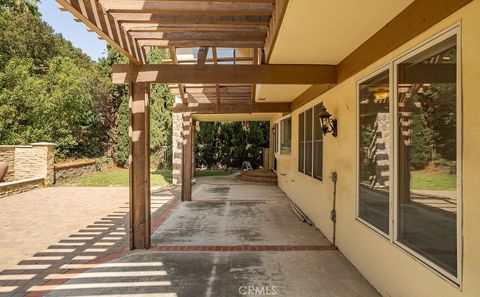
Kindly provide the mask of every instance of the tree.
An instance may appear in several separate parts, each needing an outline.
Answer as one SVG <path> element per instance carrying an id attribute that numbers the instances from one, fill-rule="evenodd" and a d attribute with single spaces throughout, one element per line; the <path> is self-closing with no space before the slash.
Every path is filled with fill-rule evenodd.
<path id="1" fill-rule="evenodd" d="M 110 127 L 107 119 L 108 115 L 104 107 L 108 105 L 110 78 L 106 79 L 90 58 L 54 32 L 50 27 L 37 16 L 27 12 L 23 13 L 13 9 L 1 9 L 0 14 L 0 50 L 2 54 L 0 60 L 0 108 L 2 116 L 0 120 L 0 144 L 25 144 L 41 141 L 55 142 L 57 146 L 57 157 L 64 158 L 85 156 L 92 157 L 103 155 L 108 142 L 108 131 Z"/>
<path id="2" fill-rule="evenodd" d="M 19 13 L 30 13 L 34 15 L 39 16 L 40 14 L 38 8 L 37 3 L 41 2 L 37 0 L 0 0 L 0 10 L 7 10 Z"/>
<path id="3" fill-rule="evenodd" d="M 210 168 L 227 167 L 239 168 L 244 161 L 249 161 L 255 169 L 261 165 L 262 157 L 261 147 L 268 147 L 269 137 L 269 122 L 200 122 L 195 141 L 195 158 L 198 166 Z"/>

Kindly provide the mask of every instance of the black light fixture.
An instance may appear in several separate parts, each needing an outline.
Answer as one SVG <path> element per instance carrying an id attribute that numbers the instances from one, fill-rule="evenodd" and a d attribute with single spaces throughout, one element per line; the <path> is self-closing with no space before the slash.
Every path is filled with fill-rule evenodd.
<path id="1" fill-rule="evenodd" d="M 323 134 L 325 135 L 328 133 L 332 133 L 333 137 L 337 137 L 338 133 L 337 126 L 337 120 L 335 119 L 331 119 L 331 114 L 327 111 L 325 107 L 322 107 L 322 109 L 318 116 Z"/>

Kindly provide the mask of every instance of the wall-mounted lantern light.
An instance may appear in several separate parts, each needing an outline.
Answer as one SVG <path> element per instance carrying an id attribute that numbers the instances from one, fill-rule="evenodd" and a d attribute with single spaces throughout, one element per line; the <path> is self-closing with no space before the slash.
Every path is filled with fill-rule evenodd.
<path id="1" fill-rule="evenodd" d="M 325 107 L 324 106 L 318 116 L 323 134 L 325 135 L 328 133 L 332 133 L 333 137 L 337 137 L 338 133 L 337 126 L 337 120 L 335 119 L 331 119 L 331 114 L 327 111 Z"/>

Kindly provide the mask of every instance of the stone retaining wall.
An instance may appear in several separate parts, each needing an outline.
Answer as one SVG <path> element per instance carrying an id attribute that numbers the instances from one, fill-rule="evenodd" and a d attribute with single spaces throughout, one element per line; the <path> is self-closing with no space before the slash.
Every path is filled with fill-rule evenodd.
<path id="1" fill-rule="evenodd" d="M 88 161 L 82 161 L 66 164 L 59 164 L 55 165 L 54 169 L 55 173 L 55 182 L 67 178 L 79 176 L 86 174 L 97 172 L 96 160 L 90 160 Z"/>
<path id="2" fill-rule="evenodd" d="M 8 182 L 0 183 L 0 198 L 4 198 L 4 197 L 25 192 L 26 192 L 39 187 L 43 185 L 45 180 L 43 177 L 35 177 L 37 178 L 22 179 L 24 180 L 16 181 L 12 181 Z"/>
<path id="3" fill-rule="evenodd" d="M 8 161 L 8 167 L 7 174 L 3 182 L 0 182 L 0 198 L 14 194 L 25 192 L 43 185 L 52 185 L 54 182 L 54 168 L 55 144 L 49 143 L 34 143 L 27 146 L 0 146 L 0 161 Z"/>
<path id="4" fill-rule="evenodd" d="M 0 161 L 7 161 L 9 165 L 6 178 L 5 179 L 6 182 L 14 181 L 18 181 L 26 179 L 41 177 L 45 179 L 45 185 L 51 185 L 54 181 L 54 174 L 53 170 L 55 151 L 55 144 L 49 143 L 34 143 L 28 146 L 0 146 Z"/>

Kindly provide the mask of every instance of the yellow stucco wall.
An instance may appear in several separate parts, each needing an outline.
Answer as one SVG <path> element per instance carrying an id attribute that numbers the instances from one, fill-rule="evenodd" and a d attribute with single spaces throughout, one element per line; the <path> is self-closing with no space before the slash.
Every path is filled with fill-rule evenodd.
<path id="1" fill-rule="evenodd" d="M 337 206 L 337 244 L 340 250 L 379 291 L 383 296 L 406 297 L 450 297 L 463 296 L 480 297 L 480 127 L 480 0 L 476 0 L 398 49 L 313 101 L 292 113 L 292 156 L 278 159 L 278 174 L 279 186 L 291 199 L 296 202 L 330 240 L 332 236 L 332 223 L 328 217 L 332 206 L 333 184 L 327 177 L 331 171 L 338 171 Z M 356 192 L 356 82 L 363 77 L 379 67 L 389 62 L 457 22 L 461 22 L 462 45 L 463 115 L 463 243 L 463 280 L 460 288 L 445 279 L 409 254 L 355 220 Z M 339 122 L 339 137 L 334 139 L 330 134 L 324 138 L 324 182 L 319 181 L 297 172 L 298 126 L 298 114 L 322 101 Z"/>

